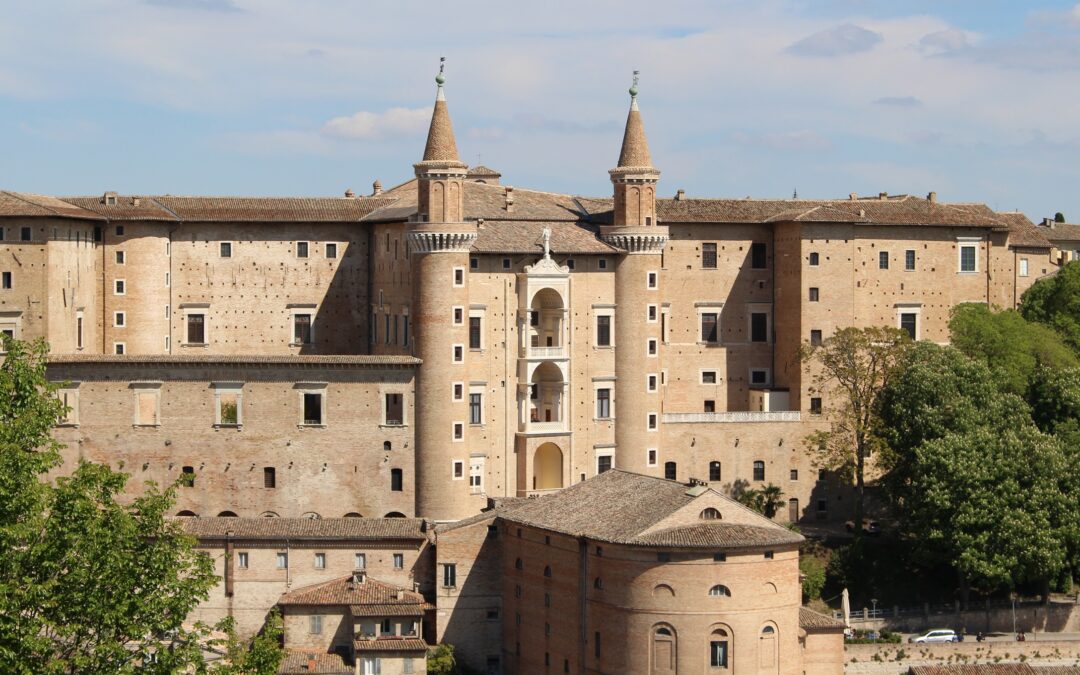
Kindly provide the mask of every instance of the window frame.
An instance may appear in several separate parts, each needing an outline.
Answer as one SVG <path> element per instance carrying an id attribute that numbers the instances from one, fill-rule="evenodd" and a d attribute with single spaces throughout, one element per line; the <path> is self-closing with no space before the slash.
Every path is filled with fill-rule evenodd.
<path id="1" fill-rule="evenodd" d="M 981 247 L 982 238 L 971 238 L 961 237 L 957 239 L 957 274 L 979 274 L 979 250 Z M 972 265 L 972 269 L 964 269 L 964 251 L 969 249 L 973 251 L 971 261 Z"/>
<path id="2" fill-rule="evenodd" d="M 243 404 L 243 389 L 244 383 L 238 382 L 215 382 L 211 385 L 214 391 L 214 426 L 219 427 L 242 427 L 243 422 L 242 418 Z M 236 418 L 234 422 L 222 422 L 222 398 L 229 395 L 235 395 L 236 399 Z"/>
<path id="3" fill-rule="evenodd" d="M 327 426 L 328 398 L 328 383 L 298 383 L 294 386 L 298 395 L 298 416 L 297 427 L 302 428 L 322 428 Z M 307 418 L 306 396 L 315 395 L 320 396 L 320 419 L 316 422 L 310 422 Z"/>
<path id="4" fill-rule="evenodd" d="M 717 269 L 718 255 L 718 246 L 717 242 L 702 242 L 701 246 L 700 269 Z"/>

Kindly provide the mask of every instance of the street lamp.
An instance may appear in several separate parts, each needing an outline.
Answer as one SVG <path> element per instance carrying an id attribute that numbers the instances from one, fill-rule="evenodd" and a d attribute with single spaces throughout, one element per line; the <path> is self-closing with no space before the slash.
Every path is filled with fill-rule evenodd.
<path id="1" fill-rule="evenodd" d="M 876 605 L 878 601 L 876 598 L 872 598 L 871 600 L 873 607 L 873 614 L 874 618 L 877 618 L 876 609 Z"/>
<path id="2" fill-rule="evenodd" d="M 1016 625 L 1016 617 L 1015 610 L 1017 595 L 1015 592 L 1010 593 L 1010 597 L 1012 605 L 1012 618 L 1014 638 L 1017 636 Z"/>

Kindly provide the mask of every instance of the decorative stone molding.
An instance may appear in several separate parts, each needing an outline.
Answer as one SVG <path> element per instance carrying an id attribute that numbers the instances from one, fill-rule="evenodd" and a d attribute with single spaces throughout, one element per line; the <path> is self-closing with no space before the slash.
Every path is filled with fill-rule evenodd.
<path id="1" fill-rule="evenodd" d="M 425 231 L 423 232 L 410 232 L 408 236 L 413 252 L 420 253 L 447 252 L 469 252 L 477 237 L 476 232 L 437 232 Z"/>
<path id="2" fill-rule="evenodd" d="M 669 238 L 666 233 L 662 234 L 626 233 L 610 232 L 602 236 L 603 242 L 630 253 L 660 253 L 664 248 Z"/>

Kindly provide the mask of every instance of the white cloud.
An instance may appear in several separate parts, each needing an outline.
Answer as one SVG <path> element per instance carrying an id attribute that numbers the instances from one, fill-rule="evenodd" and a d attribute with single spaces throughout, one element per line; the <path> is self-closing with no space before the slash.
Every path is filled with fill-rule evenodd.
<path id="1" fill-rule="evenodd" d="M 914 96 L 884 96 L 873 101 L 874 104 L 879 105 L 893 107 L 918 107 L 922 106 L 922 101 Z"/>
<path id="2" fill-rule="evenodd" d="M 817 132 L 809 130 L 798 130 L 794 131 L 773 132 L 758 134 L 739 132 L 732 135 L 732 139 L 740 145 L 761 146 L 776 150 L 781 150 L 805 152 L 827 150 L 832 146 L 829 139 Z"/>
<path id="3" fill-rule="evenodd" d="M 854 54 L 871 50 L 885 38 L 879 33 L 850 23 L 846 23 L 827 30 L 822 30 L 792 44 L 787 48 L 787 52 L 802 56 L 830 57 Z"/>
<path id="4" fill-rule="evenodd" d="M 431 116 L 431 108 L 426 107 L 413 109 L 396 107 L 381 113 L 361 111 L 349 116 L 335 117 L 326 122 L 322 129 L 323 133 L 338 138 L 357 140 L 371 140 L 414 135 L 427 129 Z"/>
<path id="5" fill-rule="evenodd" d="M 963 31 L 956 29 L 945 29 L 947 30 L 937 31 L 926 35 L 921 38 L 919 45 L 922 50 L 929 53 L 946 53 L 959 51 L 969 47 L 968 35 Z"/>
<path id="6" fill-rule="evenodd" d="M 237 12 L 242 11 L 233 0 L 142 0 L 144 4 L 161 7 L 180 9 L 188 9 L 204 11 L 225 12 Z"/>

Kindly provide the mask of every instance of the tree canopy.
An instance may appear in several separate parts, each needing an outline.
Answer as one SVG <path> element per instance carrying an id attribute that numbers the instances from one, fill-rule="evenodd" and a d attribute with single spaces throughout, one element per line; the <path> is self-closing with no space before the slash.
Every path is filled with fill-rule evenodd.
<path id="1" fill-rule="evenodd" d="M 1021 299 L 1020 312 L 1027 320 L 1040 323 L 1053 328 L 1076 353 L 1080 355 L 1080 261 L 1073 261 L 1063 266 L 1056 275 L 1040 279 L 1025 292 Z"/>

